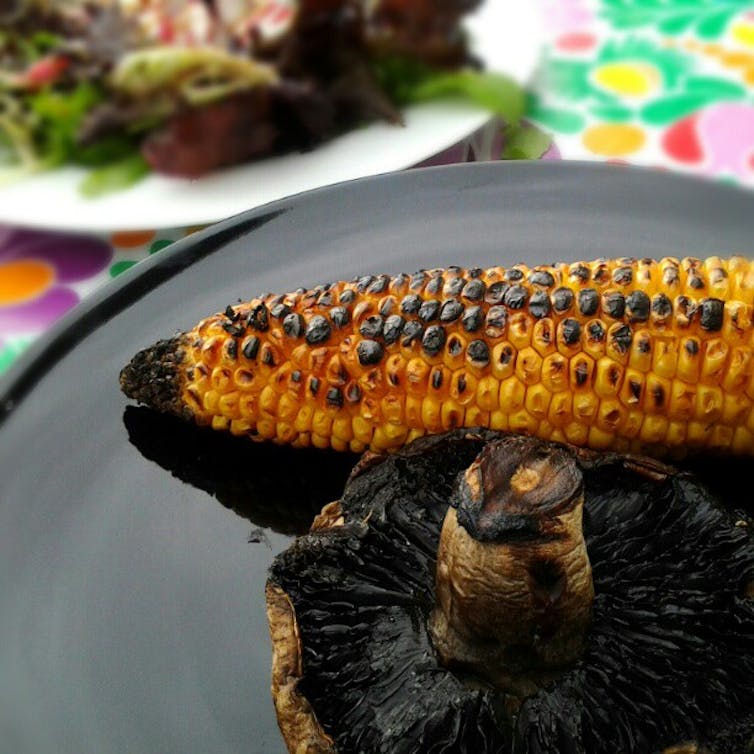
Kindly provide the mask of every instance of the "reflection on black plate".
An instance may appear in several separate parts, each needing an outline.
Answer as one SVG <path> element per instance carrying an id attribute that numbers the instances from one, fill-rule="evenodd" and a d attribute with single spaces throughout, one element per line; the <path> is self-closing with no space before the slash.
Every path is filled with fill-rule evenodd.
<path id="1" fill-rule="evenodd" d="M 247 542 L 249 525 L 214 500 L 207 491 L 233 506 L 242 475 L 211 481 L 203 466 L 192 468 L 189 454 L 176 459 L 159 446 L 180 443 L 183 425 L 135 428 L 119 389 L 117 372 L 133 353 L 240 298 L 369 273 L 411 271 L 419 267 L 524 262 L 614 256 L 708 255 L 748 251 L 754 228 L 750 195 L 733 189 L 654 173 L 601 166 L 520 163 L 475 165 L 401 173 L 295 197 L 205 231 L 148 260 L 87 301 L 49 340 L 38 345 L 0 384 L 0 746 L 1 754 L 236 753 L 274 754 L 283 750 L 270 695 L 270 648 L 263 593 L 267 567 L 291 539 L 267 529 L 268 544 Z M 327 497 L 339 485 L 346 468 L 329 469 L 313 455 L 306 470 L 270 450 L 252 449 L 260 464 L 287 468 L 286 493 L 296 497 L 318 473 Z M 276 519 L 276 529 L 295 530 L 302 520 L 292 508 L 289 521 Z"/>
<path id="2" fill-rule="evenodd" d="M 313 449 L 297 449 L 258 443 L 187 423 L 175 417 L 163 415 L 143 407 L 127 406 L 122 417 L 130 441 L 147 459 L 156 463 L 179 479 L 215 497 L 221 504 L 258 527 L 268 528 L 281 534 L 299 535 L 307 532 L 315 515 L 328 503 L 339 498 L 348 477 L 357 460 L 357 456 Z"/>

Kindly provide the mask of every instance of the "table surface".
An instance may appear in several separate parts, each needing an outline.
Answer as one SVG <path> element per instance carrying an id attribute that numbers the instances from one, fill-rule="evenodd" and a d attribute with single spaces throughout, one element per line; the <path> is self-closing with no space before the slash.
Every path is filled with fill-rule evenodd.
<path id="1" fill-rule="evenodd" d="M 552 136 L 552 147 L 542 156 L 552 159 L 598 160 L 670 170 L 754 188 L 754 3 L 749 0 L 551 0 L 540 0 L 546 25 L 546 41 L 537 77 L 530 83 L 529 122 Z M 32 341 L 44 334 L 60 317 L 109 280 L 196 229 L 182 228 L 77 236 L 0 226 L 0 374 L 8 368 Z M 492 137 L 497 125 L 491 125 L 425 163 L 436 164 L 500 158 L 501 143 Z"/>

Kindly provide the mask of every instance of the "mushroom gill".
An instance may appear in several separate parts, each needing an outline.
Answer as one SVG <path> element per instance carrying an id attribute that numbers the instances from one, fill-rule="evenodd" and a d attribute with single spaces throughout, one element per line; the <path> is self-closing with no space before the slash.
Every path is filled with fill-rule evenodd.
<path id="1" fill-rule="evenodd" d="M 268 612 L 276 657 L 274 687 L 285 689 L 274 696 L 281 729 L 290 751 L 384 752 L 623 753 L 697 752 L 732 754 L 754 753 L 754 543 L 747 521 L 733 515 L 690 475 L 632 457 L 586 453 L 563 446 L 481 430 L 460 430 L 419 441 L 383 460 L 373 459 L 357 468 L 338 503 L 330 506 L 313 529 L 276 558 L 270 570 Z"/>

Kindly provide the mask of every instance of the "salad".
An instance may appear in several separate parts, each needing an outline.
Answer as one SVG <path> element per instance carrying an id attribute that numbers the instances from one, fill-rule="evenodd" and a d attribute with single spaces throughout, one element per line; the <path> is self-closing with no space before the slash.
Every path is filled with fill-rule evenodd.
<path id="1" fill-rule="evenodd" d="M 89 196 L 130 185 L 151 171 L 193 179 L 227 166 L 295 150 L 303 151 L 369 121 L 384 120 L 400 126 L 403 106 L 452 94 L 468 97 L 515 126 L 523 111 L 524 97 L 517 85 L 504 75 L 480 71 L 462 27 L 463 16 L 475 8 L 479 0 L 11 0 L 0 7 L 0 182 L 71 163 L 91 169 L 81 188 Z"/>

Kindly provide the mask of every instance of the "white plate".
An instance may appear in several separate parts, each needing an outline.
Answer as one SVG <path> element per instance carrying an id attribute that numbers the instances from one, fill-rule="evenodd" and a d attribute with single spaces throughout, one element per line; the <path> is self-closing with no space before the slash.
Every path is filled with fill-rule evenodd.
<path id="1" fill-rule="evenodd" d="M 93 200 L 84 198 L 77 189 L 84 172 L 71 168 L 55 170 L 0 189 L 0 222 L 59 230 L 113 231 L 181 227 L 213 222 L 266 203 L 320 186 L 410 167 L 465 138 L 486 122 L 489 114 L 477 108 L 450 102 L 438 102 L 409 108 L 405 113 L 405 128 L 376 123 L 333 140 L 308 153 L 286 155 L 228 169 L 198 180 L 175 179 L 152 175 L 130 189 Z M 468 22 L 474 52 L 483 59 L 488 70 L 504 72 L 524 84 L 537 66 L 542 39 L 540 17 L 535 1 L 489 0 Z"/>

